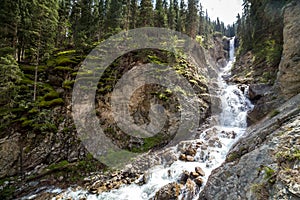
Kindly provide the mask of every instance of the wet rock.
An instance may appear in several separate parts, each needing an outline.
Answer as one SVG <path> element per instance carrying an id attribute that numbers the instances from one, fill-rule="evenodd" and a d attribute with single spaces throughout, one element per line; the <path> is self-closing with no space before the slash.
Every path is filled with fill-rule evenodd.
<path id="1" fill-rule="evenodd" d="M 179 159 L 183 161 L 186 161 L 186 155 L 184 154 L 180 154 Z"/>
<path id="2" fill-rule="evenodd" d="M 187 181 L 185 187 L 186 185 L 186 190 L 184 195 L 185 199 L 193 199 L 193 198 L 196 193 L 196 183 L 189 178 Z"/>
<path id="3" fill-rule="evenodd" d="M 205 176 L 205 172 L 203 171 L 201 167 L 195 167 L 195 171 L 201 176 Z"/>
<path id="4" fill-rule="evenodd" d="M 200 177 L 198 177 L 194 179 L 194 181 L 200 188 L 203 184 L 203 179 Z"/>
<path id="5" fill-rule="evenodd" d="M 186 157 L 186 161 L 191 162 L 193 162 L 195 160 L 193 156 L 187 155 Z"/>
<path id="6" fill-rule="evenodd" d="M 196 172 L 191 172 L 190 175 L 191 178 L 193 179 L 198 177 L 200 175 Z"/>
<path id="7" fill-rule="evenodd" d="M 195 156 L 195 155 L 197 151 L 196 149 L 191 146 L 186 150 L 185 154 L 191 156 Z"/>
<path id="8" fill-rule="evenodd" d="M 189 177 L 189 172 L 185 170 L 181 175 L 180 178 L 179 182 L 180 180 L 180 183 L 185 184 L 187 180 Z"/>
<path id="9" fill-rule="evenodd" d="M 150 200 L 177 200 L 181 192 L 182 185 L 175 183 L 169 183 L 161 188 L 157 193 L 156 191 L 155 197 Z"/>
<path id="10" fill-rule="evenodd" d="M 249 86 L 249 90 L 248 94 L 249 98 L 252 102 L 256 102 L 258 100 L 262 97 L 266 95 L 271 91 L 272 88 L 273 87 L 267 84 L 252 84 Z"/>

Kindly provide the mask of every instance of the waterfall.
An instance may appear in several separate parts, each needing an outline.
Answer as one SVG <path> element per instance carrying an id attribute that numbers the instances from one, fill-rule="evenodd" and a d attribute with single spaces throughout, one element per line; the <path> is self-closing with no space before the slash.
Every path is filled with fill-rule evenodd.
<path id="1" fill-rule="evenodd" d="M 178 199 L 198 199 L 198 195 L 204 187 L 212 170 L 221 165 L 224 161 L 229 150 L 233 143 L 237 141 L 239 137 L 243 135 L 247 127 L 246 120 L 246 115 L 249 110 L 252 109 L 252 105 L 237 85 L 230 85 L 223 79 L 224 75 L 230 75 L 230 70 L 234 61 L 234 37 L 230 41 L 230 48 L 228 65 L 222 68 L 218 79 L 220 90 L 219 96 L 222 103 L 222 111 L 219 116 L 220 120 L 220 124 L 209 128 L 201 133 L 199 138 L 193 141 L 188 141 L 192 144 L 202 144 L 198 149 L 194 157 L 194 162 L 188 162 L 180 160 L 175 161 L 171 166 L 164 166 L 162 165 L 156 166 L 148 170 L 148 177 L 146 183 L 143 185 L 133 184 L 121 186 L 119 189 L 115 189 L 108 192 L 104 192 L 98 195 L 90 194 L 87 191 L 81 190 L 74 191 L 70 189 L 61 195 L 61 199 L 66 199 L 70 198 L 75 199 L 79 199 L 84 198 L 89 199 L 114 200 L 134 200 L 149 199 L 155 196 L 155 193 L 166 184 L 179 181 L 181 175 L 184 170 L 191 172 L 195 170 L 195 167 L 199 167 L 205 172 L 205 176 L 201 177 L 203 180 L 203 185 L 199 188 L 195 187 L 193 192 L 186 184 L 181 190 L 181 193 Z M 175 146 L 174 150 L 178 156 L 182 153 Z"/>

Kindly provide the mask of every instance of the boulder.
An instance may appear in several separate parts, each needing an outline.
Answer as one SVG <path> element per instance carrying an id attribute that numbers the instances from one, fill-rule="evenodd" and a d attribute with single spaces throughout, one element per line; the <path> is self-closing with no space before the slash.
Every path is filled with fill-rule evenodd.
<path id="1" fill-rule="evenodd" d="M 203 184 L 203 179 L 200 177 L 198 177 L 194 179 L 194 181 L 200 188 Z"/>
<path id="2" fill-rule="evenodd" d="M 195 167 L 195 171 L 201 176 L 205 176 L 205 172 L 203 171 L 201 167 Z"/>
<path id="3" fill-rule="evenodd" d="M 175 183 L 169 183 L 161 188 L 157 193 L 156 191 L 155 197 L 150 200 L 177 200 L 181 192 L 181 189 L 182 185 Z"/>
<path id="4" fill-rule="evenodd" d="M 191 162 L 193 162 L 195 160 L 193 156 L 187 155 L 186 157 L 186 161 Z"/>

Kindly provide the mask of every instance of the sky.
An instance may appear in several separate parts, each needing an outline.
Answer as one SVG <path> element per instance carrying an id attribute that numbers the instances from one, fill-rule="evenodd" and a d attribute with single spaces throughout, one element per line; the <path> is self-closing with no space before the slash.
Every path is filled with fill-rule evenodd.
<path id="1" fill-rule="evenodd" d="M 225 24 L 226 25 L 231 24 L 236 21 L 236 17 L 238 13 L 242 14 L 242 1 L 244 0 L 200 0 L 201 3 L 204 11 L 207 9 L 209 17 L 213 20 L 217 20 L 216 19 L 218 16 L 221 22 L 222 20 Z"/>

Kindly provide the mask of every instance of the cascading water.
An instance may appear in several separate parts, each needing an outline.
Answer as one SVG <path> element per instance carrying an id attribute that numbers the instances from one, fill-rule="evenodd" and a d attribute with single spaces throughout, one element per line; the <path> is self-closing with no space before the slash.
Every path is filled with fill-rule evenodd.
<path id="1" fill-rule="evenodd" d="M 222 69 L 218 79 L 220 90 L 220 94 L 219 94 L 222 104 L 222 111 L 219 116 L 220 124 L 212 127 L 202 132 L 200 136 L 197 140 L 191 142 L 191 144 L 201 143 L 203 145 L 197 149 L 197 153 L 194 157 L 194 162 L 187 162 L 179 160 L 174 162 L 170 167 L 160 166 L 154 167 L 147 172 L 148 175 L 147 182 L 143 185 L 132 184 L 123 186 L 118 189 L 108 192 L 104 192 L 98 195 L 93 195 L 89 194 L 85 191 L 80 190 L 75 192 L 70 189 L 62 195 L 62 199 L 72 198 L 73 199 L 79 199 L 84 198 L 89 199 L 114 200 L 134 200 L 149 199 L 155 196 L 155 193 L 162 187 L 169 183 L 176 182 L 179 180 L 184 170 L 191 172 L 197 167 L 201 167 L 205 173 L 203 180 L 203 185 L 199 188 L 195 187 L 193 191 L 185 185 L 182 189 L 179 199 L 198 199 L 198 195 L 203 188 L 207 181 L 208 177 L 213 169 L 217 168 L 224 160 L 232 144 L 244 133 L 247 126 L 246 121 L 246 114 L 252 107 L 250 102 L 239 88 L 235 85 L 228 85 L 223 77 L 230 75 L 230 70 L 234 61 L 234 38 L 230 40 L 230 57 L 227 66 Z M 176 146 L 174 150 L 179 156 L 180 152 Z"/>

